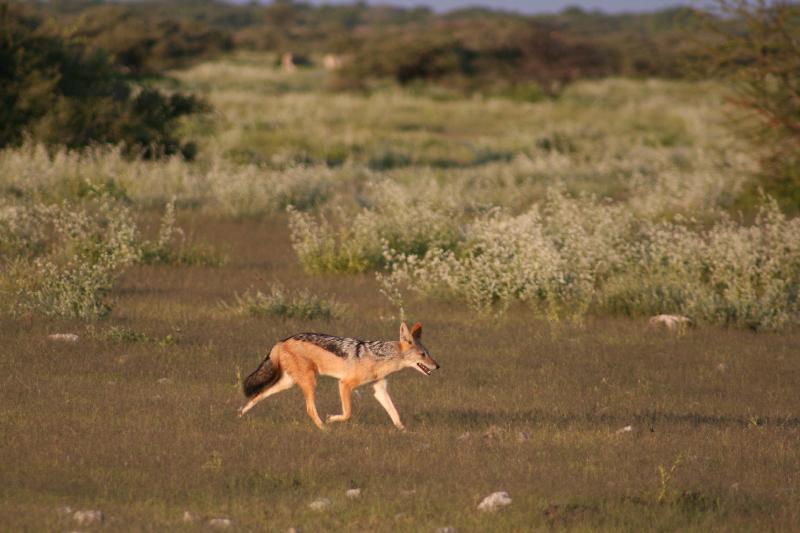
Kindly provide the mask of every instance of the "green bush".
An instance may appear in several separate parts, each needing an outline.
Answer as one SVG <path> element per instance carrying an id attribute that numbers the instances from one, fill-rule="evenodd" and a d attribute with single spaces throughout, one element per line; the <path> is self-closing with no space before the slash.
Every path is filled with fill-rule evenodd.
<path id="1" fill-rule="evenodd" d="M 339 73 L 335 86 L 343 88 L 364 86 L 370 79 L 391 78 L 403 85 L 418 81 L 436 82 L 468 90 L 487 90 L 491 93 L 524 99 L 540 95 L 528 92 L 532 86 L 550 94 L 558 93 L 565 84 L 578 78 L 595 77 L 617 73 L 621 70 L 619 52 L 603 44 L 559 33 L 551 25 L 520 18 L 501 22 L 475 18 L 451 21 L 424 27 L 405 27 L 392 32 L 377 34 L 364 42 L 352 59 Z"/>
<path id="2" fill-rule="evenodd" d="M 108 328 L 100 330 L 96 330 L 93 325 L 88 325 L 87 330 L 88 335 L 95 339 L 115 343 L 129 343 L 148 342 L 153 340 L 145 334 L 124 326 L 112 326 Z"/>
<path id="3" fill-rule="evenodd" d="M 325 299 L 313 294 L 307 289 L 288 294 L 284 287 L 279 284 L 272 284 L 269 294 L 265 294 L 258 290 L 250 289 L 242 295 L 235 295 L 233 304 L 222 304 L 225 308 L 236 314 L 258 317 L 265 317 L 270 316 L 288 319 L 295 318 L 306 320 L 311 320 L 319 318 L 329 320 L 341 316 L 343 309 L 342 305 L 334 301 Z"/>
<path id="4" fill-rule="evenodd" d="M 0 8 L 0 129 L 0 147 L 21 144 L 26 136 L 50 145 L 63 145 L 69 148 L 83 147 L 95 143 L 123 144 L 128 152 L 149 158 L 180 153 L 188 157 L 195 155 L 195 147 L 178 139 L 175 132 L 178 118 L 204 110 L 206 106 L 195 97 L 179 94 L 167 95 L 151 88 L 135 88 L 127 77 L 116 70 L 108 53 L 46 33 L 38 19 L 29 16 L 18 6 L 2 4 Z"/>
<path id="5" fill-rule="evenodd" d="M 189 63 L 209 58 L 217 53 L 232 49 L 232 41 L 224 31 L 212 28 L 206 23 L 180 18 L 178 13 L 169 13 L 155 5 L 147 6 L 135 6 L 106 4 L 87 8 L 66 27 L 66 36 L 73 40 L 106 50 L 110 53 L 116 65 L 135 75 L 152 74 L 168 69 L 185 66 Z"/>

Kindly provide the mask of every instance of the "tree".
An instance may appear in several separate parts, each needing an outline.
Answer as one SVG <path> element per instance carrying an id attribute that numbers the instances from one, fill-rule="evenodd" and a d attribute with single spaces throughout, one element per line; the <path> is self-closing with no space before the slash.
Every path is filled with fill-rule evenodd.
<path id="1" fill-rule="evenodd" d="M 747 121 L 740 122 L 740 128 L 764 149 L 762 177 L 757 185 L 778 198 L 785 207 L 794 211 L 800 210 L 800 5 L 791 3 L 742 0 L 719 0 L 718 6 L 721 16 L 715 19 L 714 27 L 720 37 L 712 47 L 710 56 L 717 71 L 730 81 L 734 91 L 732 102 L 745 111 Z"/>
<path id="2" fill-rule="evenodd" d="M 40 142 L 78 148 L 94 143 L 122 144 L 131 153 L 154 157 L 179 153 L 190 156 L 195 152 L 193 145 L 181 142 L 174 134 L 177 119 L 185 115 L 203 110 L 205 105 L 195 97 L 179 94 L 165 95 L 158 91 L 133 85 L 126 75 L 117 69 L 110 55 L 102 49 L 92 48 L 43 31 L 40 20 L 27 14 L 18 6 L 0 3 L 0 147 L 20 144 L 27 135 Z"/>

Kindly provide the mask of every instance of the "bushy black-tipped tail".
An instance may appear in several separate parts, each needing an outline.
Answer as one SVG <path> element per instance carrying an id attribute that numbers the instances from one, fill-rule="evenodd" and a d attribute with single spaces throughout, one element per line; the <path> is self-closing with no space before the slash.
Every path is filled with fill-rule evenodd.
<path id="1" fill-rule="evenodd" d="M 280 378 L 282 373 L 279 367 L 273 364 L 269 355 L 255 371 L 245 378 L 243 382 L 243 390 L 246 397 L 250 398 L 276 383 Z"/>

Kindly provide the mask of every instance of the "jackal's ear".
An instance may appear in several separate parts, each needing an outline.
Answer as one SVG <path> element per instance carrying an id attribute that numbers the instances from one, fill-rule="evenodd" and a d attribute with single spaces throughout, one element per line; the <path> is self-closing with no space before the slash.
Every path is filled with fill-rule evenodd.
<path id="1" fill-rule="evenodd" d="M 414 339 L 418 339 L 421 337 L 422 331 L 422 326 L 420 322 L 416 322 L 411 329 L 411 335 Z"/>
<path id="2" fill-rule="evenodd" d="M 410 332 L 406 323 L 402 321 L 400 328 L 400 340 L 409 343 L 413 343 L 413 338 Z"/>

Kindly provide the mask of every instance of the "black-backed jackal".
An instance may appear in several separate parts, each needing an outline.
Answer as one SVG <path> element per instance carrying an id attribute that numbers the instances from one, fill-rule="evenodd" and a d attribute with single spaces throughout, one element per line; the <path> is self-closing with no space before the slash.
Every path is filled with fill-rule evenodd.
<path id="1" fill-rule="evenodd" d="M 243 416 L 260 401 L 297 384 L 301 389 L 305 398 L 307 414 L 320 429 L 326 429 L 318 414 L 315 403 L 316 375 L 320 374 L 338 378 L 343 413 L 327 417 L 327 422 L 347 421 L 351 415 L 351 394 L 356 387 L 369 383 L 373 384 L 375 398 L 385 409 L 396 427 L 403 431 L 404 427 L 388 393 L 386 376 L 404 368 L 414 368 L 427 376 L 439 367 L 420 341 L 422 330 L 421 324 L 417 323 L 409 330 L 405 322 L 400 325 L 400 341 L 366 341 L 315 333 L 300 333 L 287 338 L 274 345 L 270 353 L 257 369 L 244 380 L 243 387 L 245 395 L 250 399 L 239 411 L 239 416 Z"/>

